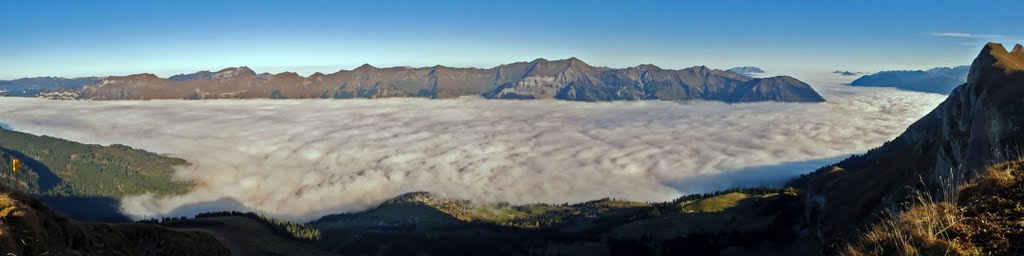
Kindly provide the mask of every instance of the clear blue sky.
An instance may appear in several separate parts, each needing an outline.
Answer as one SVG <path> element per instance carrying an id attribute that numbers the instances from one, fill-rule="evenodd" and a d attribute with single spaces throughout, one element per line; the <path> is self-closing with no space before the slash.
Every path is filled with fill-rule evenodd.
<path id="1" fill-rule="evenodd" d="M 651 63 L 670 69 L 699 65 L 721 68 L 753 64 L 777 72 L 813 69 L 832 70 L 875 71 L 885 69 L 912 69 L 968 64 L 985 41 L 1024 42 L 1024 28 L 1019 21 L 1024 12 L 1024 1 L 902 1 L 557 1 L 71 1 L 40 1 L 0 0 L 0 79 L 40 76 L 122 75 L 147 71 L 161 76 L 247 64 L 258 72 L 297 71 L 303 75 L 318 71 L 327 73 L 368 63 L 378 66 L 426 66 L 435 65 L 489 67 L 503 63 L 539 58 L 558 59 L 576 56 L 593 65 L 620 67 Z"/>

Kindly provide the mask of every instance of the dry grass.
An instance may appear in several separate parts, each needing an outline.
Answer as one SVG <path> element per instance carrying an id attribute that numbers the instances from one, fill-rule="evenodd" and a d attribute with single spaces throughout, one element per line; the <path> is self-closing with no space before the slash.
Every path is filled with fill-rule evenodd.
<path id="1" fill-rule="evenodd" d="M 916 205 L 895 214 L 891 214 L 867 229 L 856 242 L 845 245 L 841 249 L 840 255 L 1017 255 L 1024 253 L 1024 185 L 1024 159 L 1006 162 L 989 167 L 982 175 L 962 185 L 958 182 L 948 182 L 940 192 L 941 200 L 934 200 L 926 194 L 918 194 Z"/>
<path id="2" fill-rule="evenodd" d="M 908 209 L 893 217 L 887 218 L 868 229 L 856 244 L 847 245 L 842 251 L 842 255 L 981 255 L 980 250 L 968 242 L 958 239 L 953 232 L 954 228 L 964 219 L 959 209 L 954 205 L 947 203 L 941 202 L 922 205 Z"/>

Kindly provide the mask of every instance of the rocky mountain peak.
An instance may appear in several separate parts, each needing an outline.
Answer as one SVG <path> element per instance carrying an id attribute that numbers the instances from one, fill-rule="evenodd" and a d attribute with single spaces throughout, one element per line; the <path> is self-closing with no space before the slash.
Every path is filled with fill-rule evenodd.
<path id="1" fill-rule="evenodd" d="M 254 76 L 257 74 L 253 70 L 245 66 L 237 67 L 225 68 L 217 72 L 212 75 L 211 79 L 215 80 L 232 78 L 246 76 Z"/>
<path id="2" fill-rule="evenodd" d="M 206 70 L 188 74 L 180 74 L 169 77 L 168 80 L 179 82 L 189 81 L 201 79 L 211 80 L 214 73 Z"/>
<path id="3" fill-rule="evenodd" d="M 374 66 L 367 63 L 365 63 L 359 66 L 355 69 L 352 71 L 367 71 L 376 69 L 378 68 Z"/>
<path id="4" fill-rule="evenodd" d="M 807 177 L 807 218 L 812 227 L 824 243 L 827 239 L 838 238 L 858 225 L 870 222 L 882 209 L 896 207 L 914 197 L 913 191 L 929 192 L 938 197 L 939 188 L 952 177 L 972 177 L 989 165 L 1022 156 L 1019 150 L 1024 139 L 1024 80 L 1024 72 L 1019 72 L 1024 58 L 1010 53 L 1000 44 L 990 43 L 984 47 L 973 63 L 966 83 L 954 89 L 948 98 L 931 112 L 914 123 L 902 134 L 892 141 L 861 156 L 855 156 L 834 165 L 842 170 L 833 172 L 824 167 Z"/>
<path id="5" fill-rule="evenodd" d="M 571 57 L 565 60 L 571 64 L 569 65 L 577 65 L 586 66 L 590 66 L 590 65 L 575 57 Z"/>
<path id="6" fill-rule="evenodd" d="M 974 69 L 979 69 L 1000 68 L 1007 72 L 1024 70 L 1024 55 L 1020 54 L 1021 50 L 1016 50 L 1020 45 L 1018 44 L 1013 53 L 1007 51 L 1002 44 L 996 43 L 988 43 L 976 59 L 972 65 L 972 69 L 971 73 L 976 73 Z M 978 70 L 978 73 L 985 73 L 984 70 Z"/>
<path id="7" fill-rule="evenodd" d="M 154 74 L 150 73 L 139 73 L 141 74 L 136 74 L 125 76 L 122 78 L 129 80 L 144 81 L 155 80 L 159 80 L 160 78 Z"/>
<path id="8" fill-rule="evenodd" d="M 662 69 L 660 67 L 653 64 L 642 64 L 635 67 L 635 68 L 643 70 L 658 70 Z"/>
<path id="9" fill-rule="evenodd" d="M 1020 44 L 1016 44 L 1011 52 L 1011 53 L 1018 54 L 1024 54 L 1024 46 L 1023 46 Z"/>

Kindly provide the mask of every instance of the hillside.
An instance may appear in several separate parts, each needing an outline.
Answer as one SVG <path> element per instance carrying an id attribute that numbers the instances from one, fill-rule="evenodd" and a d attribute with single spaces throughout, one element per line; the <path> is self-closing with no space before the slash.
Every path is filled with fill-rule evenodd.
<path id="1" fill-rule="evenodd" d="M 949 94 L 953 89 L 967 81 L 967 76 L 971 66 L 958 66 L 956 67 L 943 67 L 926 70 L 908 70 L 884 71 L 869 75 L 863 76 L 850 83 L 850 85 L 857 86 L 882 87 L 891 87 L 914 91 L 944 94 Z"/>
<path id="2" fill-rule="evenodd" d="M 1010 53 L 1001 45 L 989 42 L 974 61 L 967 82 L 954 90 L 950 96 L 933 111 L 913 124 L 899 137 L 863 155 L 853 157 L 805 176 L 790 184 L 805 191 L 809 229 L 823 246 L 834 246 L 836 240 L 842 240 L 852 235 L 859 227 L 875 222 L 884 209 L 898 209 L 903 203 L 913 201 L 919 191 L 943 200 L 940 192 L 944 184 L 959 177 L 970 178 L 984 173 L 986 166 L 1019 157 L 1018 147 L 1024 139 L 1024 116 L 1020 108 L 1024 102 L 1024 49 L 1019 45 Z"/>
<path id="3" fill-rule="evenodd" d="M 306 77 L 290 72 L 275 74 L 258 74 L 247 67 L 227 68 L 216 72 L 202 71 L 196 73 L 176 75 L 166 79 L 150 74 L 140 74 L 117 77 L 106 77 L 97 83 L 78 88 L 62 90 L 62 93 L 41 95 L 45 97 L 102 100 L 259 98 L 287 99 L 306 98 L 365 98 L 410 97 L 445 98 L 473 95 L 496 99 L 553 99 L 581 101 L 649 100 L 690 100 L 697 99 L 733 102 L 772 101 L 803 102 L 820 102 L 825 100 L 809 85 L 789 76 L 755 78 L 700 66 L 677 70 L 663 69 L 653 65 L 642 65 L 620 69 L 592 66 L 576 58 L 550 61 L 545 59 L 507 64 L 487 69 L 437 66 L 420 68 L 402 67 L 378 68 L 365 64 L 353 70 L 343 70 L 329 74 L 316 73 Z"/>
<path id="4" fill-rule="evenodd" d="M 320 247 L 342 255 L 406 255 L 417 254 L 440 255 L 676 255 L 680 253 L 742 255 L 746 254 L 785 255 L 806 249 L 799 246 L 797 231 L 801 227 L 798 192 L 794 190 L 772 189 L 745 189 L 682 197 L 671 202 L 649 203 L 604 199 L 569 205 L 533 204 L 525 205 L 493 204 L 446 199 L 424 192 L 402 195 L 364 212 L 326 216 L 309 224 L 320 229 L 324 237 L 315 243 Z"/>
<path id="5" fill-rule="evenodd" d="M 229 251 L 218 241 L 208 233 L 191 231 L 187 232 L 176 231 L 154 225 L 140 224 L 103 224 L 83 223 L 72 220 L 52 210 L 37 200 L 21 192 L 11 189 L 5 185 L 0 185 L 0 242 L 0 253 L 7 255 L 230 255 Z"/>
<path id="6" fill-rule="evenodd" d="M 251 213 L 222 212 L 216 213 L 202 214 L 193 218 L 180 218 L 159 222 L 160 225 L 177 230 L 193 231 L 201 231 L 211 234 L 220 239 L 233 255 L 301 255 L 305 256 L 324 255 L 335 255 L 316 248 L 309 237 L 296 237 L 280 228 L 286 225 L 276 225 L 269 222 L 281 223 L 284 221 L 263 218 Z"/>
<path id="7" fill-rule="evenodd" d="M 173 180 L 174 166 L 188 164 L 184 160 L 155 154 L 121 145 L 104 146 L 84 144 L 46 136 L 38 136 L 0 128 L 0 179 L 0 183 L 14 189 L 35 195 L 60 211 L 79 219 L 101 220 L 116 219 L 123 219 L 117 212 L 117 200 L 125 196 L 149 193 L 160 195 L 170 195 L 184 193 L 191 187 L 191 183 Z M 10 164 L 14 157 L 22 162 L 22 170 L 12 171 Z M 93 207 L 75 207 L 89 204 Z"/>

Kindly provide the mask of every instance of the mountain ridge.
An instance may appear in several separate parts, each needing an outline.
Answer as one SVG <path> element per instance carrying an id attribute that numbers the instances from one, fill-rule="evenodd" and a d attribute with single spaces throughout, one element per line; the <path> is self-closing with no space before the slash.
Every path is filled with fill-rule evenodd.
<path id="1" fill-rule="evenodd" d="M 897 209 L 917 191 L 925 191 L 941 198 L 939 192 L 945 182 L 977 176 L 988 165 L 1019 157 L 1019 147 L 1024 140 L 1024 111 L 1019 110 L 1024 103 L 1024 64 L 1024 51 L 1008 52 L 1001 44 L 989 43 L 982 50 L 971 66 L 967 82 L 953 90 L 949 97 L 931 112 L 914 123 L 902 134 L 895 139 L 863 155 L 855 156 L 818 170 L 795 181 L 791 185 L 804 188 L 807 220 L 811 230 L 824 245 L 833 239 L 840 239 L 855 230 L 851 229 L 874 221 L 883 209 Z"/>
<path id="2" fill-rule="evenodd" d="M 883 71 L 873 74 L 862 76 L 850 83 L 853 86 L 884 87 L 892 87 L 914 91 L 947 94 L 951 93 L 953 89 L 967 81 L 967 76 L 970 69 L 970 65 L 950 67 L 939 67 L 926 70 L 899 70 Z"/>
<path id="3" fill-rule="evenodd" d="M 220 69 L 216 72 L 204 71 L 175 75 L 166 79 L 147 73 L 102 78 L 99 82 L 77 88 L 61 88 L 55 95 L 66 98 L 101 100 L 188 99 L 257 98 L 369 98 L 402 97 L 447 98 L 476 95 L 492 99 L 552 99 L 577 101 L 656 100 L 713 100 L 733 103 L 758 101 L 821 102 L 825 100 L 810 85 L 789 76 L 755 78 L 731 72 L 699 66 L 675 70 L 662 68 L 649 64 L 625 68 L 594 67 L 576 57 L 560 60 L 550 60 L 539 58 L 529 62 L 517 62 L 489 68 L 466 68 L 437 65 L 430 67 L 394 67 L 378 68 L 366 63 L 352 70 L 340 70 L 329 74 L 315 73 L 305 77 L 293 72 L 283 72 L 276 74 L 259 74 L 245 66 Z"/>

